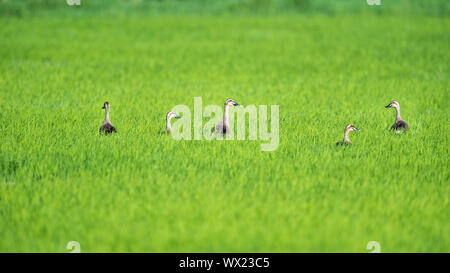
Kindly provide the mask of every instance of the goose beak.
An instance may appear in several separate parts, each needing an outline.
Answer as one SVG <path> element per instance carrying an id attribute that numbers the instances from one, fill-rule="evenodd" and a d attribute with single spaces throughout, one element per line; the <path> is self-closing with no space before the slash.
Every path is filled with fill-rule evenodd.
<path id="1" fill-rule="evenodd" d="M 360 131 L 360 129 L 356 128 L 352 129 L 355 131 Z"/>
<path id="2" fill-rule="evenodd" d="M 235 102 L 234 105 L 234 106 L 238 106 L 241 105 Z"/>
<path id="3" fill-rule="evenodd" d="M 393 107 L 389 104 L 390 105 L 385 106 L 385 108 L 389 108 Z"/>
<path id="4" fill-rule="evenodd" d="M 182 117 L 178 116 L 175 116 L 175 118 L 180 119 Z"/>
<path id="5" fill-rule="evenodd" d="M 104 106 L 100 109 L 105 109 L 105 106 Z"/>

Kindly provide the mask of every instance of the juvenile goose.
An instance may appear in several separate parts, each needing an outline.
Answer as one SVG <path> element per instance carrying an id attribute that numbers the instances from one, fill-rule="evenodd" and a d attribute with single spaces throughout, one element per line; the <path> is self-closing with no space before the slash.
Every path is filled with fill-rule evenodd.
<path id="1" fill-rule="evenodd" d="M 398 101 L 392 101 L 384 108 L 395 108 L 396 110 L 396 116 L 394 124 L 391 126 L 391 130 L 401 131 L 402 130 L 407 130 L 409 127 L 407 123 L 401 118 L 400 113 L 400 106 Z"/>
<path id="2" fill-rule="evenodd" d="M 166 132 L 161 132 L 164 133 L 171 133 L 171 119 L 175 118 L 180 119 L 178 118 L 182 118 L 173 112 L 171 111 L 166 114 Z"/>
<path id="3" fill-rule="evenodd" d="M 229 116 L 229 107 L 232 106 L 239 106 L 239 104 L 235 101 L 232 99 L 227 99 L 225 103 L 224 104 L 224 113 L 223 120 L 219 122 L 216 126 L 216 133 L 224 135 L 230 133 L 229 122 L 228 118 Z"/>
<path id="4" fill-rule="evenodd" d="M 104 109 L 105 109 L 106 115 L 105 114 L 105 119 L 102 125 L 99 130 L 100 133 L 105 133 L 103 134 L 107 135 L 112 132 L 117 133 L 117 131 L 115 127 L 111 124 L 109 117 L 109 103 L 107 102 L 105 102 L 103 107 L 101 108 Z"/>
<path id="5" fill-rule="evenodd" d="M 355 125 L 350 124 L 346 126 L 344 133 L 344 139 L 342 141 L 338 142 L 336 142 L 336 146 L 343 145 L 351 145 L 351 142 L 349 138 L 349 132 L 352 131 L 361 131 L 357 128 L 353 126 Z"/>

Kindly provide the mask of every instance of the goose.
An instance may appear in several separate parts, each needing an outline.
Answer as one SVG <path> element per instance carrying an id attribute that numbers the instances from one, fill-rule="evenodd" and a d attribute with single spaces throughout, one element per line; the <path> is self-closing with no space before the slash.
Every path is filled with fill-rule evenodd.
<path id="1" fill-rule="evenodd" d="M 103 109 L 105 109 L 106 115 L 105 114 L 105 119 L 102 125 L 99 130 L 100 133 L 105 133 L 103 134 L 107 135 L 112 132 L 117 133 L 117 131 L 115 127 L 111 124 L 109 117 L 109 103 L 107 102 L 105 102 L 102 108 Z"/>
<path id="2" fill-rule="evenodd" d="M 394 124 L 391 126 L 391 130 L 401 131 L 402 130 L 407 130 L 409 127 L 407 123 L 401 118 L 400 113 L 400 105 L 398 101 L 392 101 L 384 108 L 395 108 L 396 110 L 396 116 Z"/>
<path id="3" fill-rule="evenodd" d="M 223 135 L 230 133 L 229 122 L 228 118 L 229 116 L 229 107 L 232 106 L 238 106 L 241 104 L 238 104 L 235 100 L 228 98 L 224 104 L 224 113 L 223 120 L 218 123 L 215 128 L 216 129 L 216 133 Z"/>
<path id="4" fill-rule="evenodd" d="M 175 113 L 171 111 L 169 111 L 166 115 L 166 131 L 159 132 L 162 133 L 171 133 L 171 119 L 175 118 L 178 119 L 182 118 Z"/>
<path id="5" fill-rule="evenodd" d="M 353 125 L 351 124 L 350 124 L 346 126 L 344 133 L 344 139 L 342 141 L 336 142 L 336 146 L 343 145 L 351 145 L 351 142 L 349 138 L 349 132 L 352 131 L 361 131 Z"/>

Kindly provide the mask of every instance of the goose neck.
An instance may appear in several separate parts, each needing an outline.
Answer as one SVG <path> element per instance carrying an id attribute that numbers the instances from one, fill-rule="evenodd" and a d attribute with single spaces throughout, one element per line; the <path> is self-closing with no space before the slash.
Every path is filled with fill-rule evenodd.
<path id="1" fill-rule="evenodd" d="M 400 114 L 400 106 L 397 106 L 396 109 L 396 117 L 395 121 L 397 122 L 403 119 L 401 117 Z"/>
<path id="2" fill-rule="evenodd" d="M 105 110 L 105 122 L 110 122 L 109 112 L 109 108 L 108 106 Z"/>
<path id="3" fill-rule="evenodd" d="M 347 129 L 346 128 L 344 135 L 344 141 L 346 142 L 350 142 L 349 135 L 349 131 L 351 130 Z"/>
<path id="4" fill-rule="evenodd" d="M 170 123 L 171 119 L 172 118 L 166 118 L 166 128 L 167 132 L 170 132 L 171 130 L 171 121 Z"/>
<path id="5" fill-rule="evenodd" d="M 224 125 L 228 125 L 229 109 L 229 105 L 225 104 L 224 108 L 224 112 L 223 123 Z"/>

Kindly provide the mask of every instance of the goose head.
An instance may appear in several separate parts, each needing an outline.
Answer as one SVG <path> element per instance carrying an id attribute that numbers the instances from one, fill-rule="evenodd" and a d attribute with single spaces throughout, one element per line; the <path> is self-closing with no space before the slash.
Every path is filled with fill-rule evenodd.
<path id="1" fill-rule="evenodd" d="M 102 109 L 108 109 L 109 107 L 109 103 L 108 102 L 104 102 Z"/>
<path id="2" fill-rule="evenodd" d="M 361 130 L 357 128 L 352 124 L 350 124 L 346 126 L 346 131 L 359 131 Z"/>
<path id="3" fill-rule="evenodd" d="M 178 118 L 176 119 L 182 118 L 173 112 L 171 111 L 167 113 L 166 118 L 167 120 L 171 120 L 173 118 Z"/>
<path id="4" fill-rule="evenodd" d="M 386 106 L 384 107 L 387 108 L 394 108 L 398 109 L 399 107 L 399 102 L 397 101 L 392 101 Z"/>
<path id="5" fill-rule="evenodd" d="M 231 106 L 239 106 L 239 104 L 234 100 L 229 98 L 229 99 L 226 100 L 225 105 L 228 106 L 226 105 Z"/>

